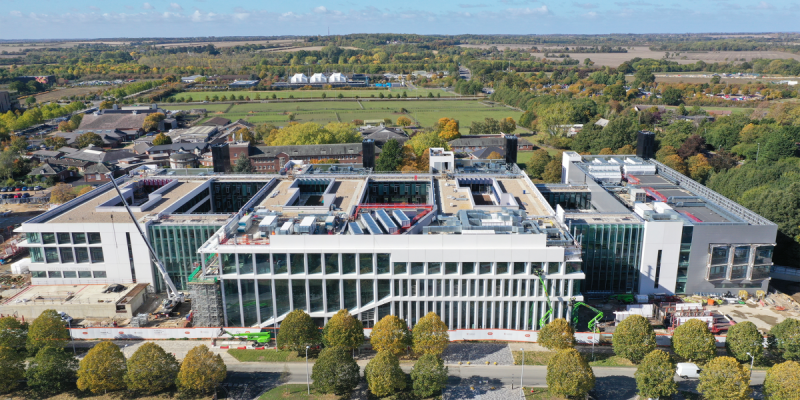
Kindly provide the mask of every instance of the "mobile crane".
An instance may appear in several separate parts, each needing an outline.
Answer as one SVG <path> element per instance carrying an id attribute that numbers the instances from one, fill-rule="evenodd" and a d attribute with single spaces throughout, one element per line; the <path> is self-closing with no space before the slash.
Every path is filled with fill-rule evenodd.
<path id="1" fill-rule="evenodd" d="M 120 189 L 115 180 L 113 174 L 114 166 L 105 165 L 111 171 L 107 174 L 117 193 L 128 213 L 133 223 L 141 237 L 147 246 L 152 261 L 158 268 L 167 287 L 167 298 L 162 304 L 159 314 L 168 314 L 184 301 L 184 295 L 178 291 L 172 280 L 168 274 L 164 265 L 159 259 L 150 243 L 138 223 L 126 199 L 122 194 Z"/>
<path id="2" fill-rule="evenodd" d="M 539 269 L 534 269 L 532 272 L 539 280 L 543 291 L 546 298 L 547 310 L 540 319 L 538 324 L 539 329 L 543 328 L 547 323 L 547 319 L 553 312 L 551 302 L 547 290 L 546 285 L 542 277 L 542 271 Z M 531 316 L 529 322 L 533 326 L 533 316 L 534 310 L 532 307 L 531 312 Z"/>
<path id="3" fill-rule="evenodd" d="M 592 332 L 594 332 L 597 324 L 604 316 L 603 312 L 593 307 L 582 302 L 576 302 L 573 297 L 570 301 L 570 308 L 572 308 L 573 320 L 573 325 L 577 326 L 579 319 L 578 311 L 581 306 L 588 308 L 596 313 L 595 317 L 590 320 L 587 325 L 588 329 Z"/>
<path id="4" fill-rule="evenodd" d="M 269 342 L 271 338 L 271 332 L 265 332 L 243 333 L 232 333 L 225 330 L 222 327 L 219 335 L 226 334 L 232 337 L 236 337 L 241 338 L 248 341 L 253 341 L 258 344 L 265 344 Z"/>

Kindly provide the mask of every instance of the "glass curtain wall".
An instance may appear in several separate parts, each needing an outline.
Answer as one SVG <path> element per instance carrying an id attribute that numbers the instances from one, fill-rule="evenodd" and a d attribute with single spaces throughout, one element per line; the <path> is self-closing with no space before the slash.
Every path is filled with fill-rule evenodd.
<path id="1" fill-rule="evenodd" d="M 148 237 L 159 259 L 164 265 L 170 277 L 179 290 L 187 290 L 186 284 L 188 277 L 197 267 L 194 263 L 201 263 L 201 255 L 197 253 L 197 249 L 215 233 L 221 226 L 204 225 L 192 226 L 150 225 L 148 229 Z M 155 265 L 153 265 L 153 274 L 156 278 L 156 290 L 161 292 L 167 289 Z"/>
<path id="2" fill-rule="evenodd" d="M 583 270 L 586 275 L 586 279 L 582 284 L 582 291 L 587 292 L 593 292 L 632 293 L 638 288 L 640 256 L 644 231 L 643 224 L 607 224 L 587 225 L 573 225 L 573 236 L 581 243 L 582 249 Z"/>

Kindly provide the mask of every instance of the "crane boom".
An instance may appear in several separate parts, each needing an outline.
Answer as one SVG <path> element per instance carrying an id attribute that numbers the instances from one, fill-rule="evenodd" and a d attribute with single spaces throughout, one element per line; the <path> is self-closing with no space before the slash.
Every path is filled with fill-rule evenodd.
<path id="1" fill-rule="evenodd" d="M 596 313 L 595 317 L 590 320 L 587 325 L 588 329 L 593 332 L 596 326 L 597 322 L 603 318 L 604 313 L 596 308 L 582 302 L 576 302 L 572 299 L 573 319 L 573 325 L 577 325 L 579 320 L 578 315 L 578 309 L 582 306 L 588 308 Z"/>
<path id="2" fill-rule="evenodd" d="M 533 274 L 539 279 L 540 283 L 545 295 L 546 299 L 547 310 L 542 316 L 539 321 L 539 328 L 541 329 L 547 323 L 547 319 L 553 312 L 551 302 L 547 290 L 546 285 L 541 275 L 541 271 L 535 270 L 534 269 Z M 531 316 L 529 320 L 532 326 L 533 320 L 533 314 L 534 310 L 532 307 L 531 312 Z"/>
<path id="3" fill-rule="evenodd" d="M 139 225 L 126 199 L 122 194 L 120 189 L 116 183 L 113 175 L 113 167 L 109 167 L 109 170 L 112 170 L 108 175 L 118 195 L 122 201 L 133 223 L 147 247 L 152 261 L 158 268 L 168 288 L 168 298 L 173 301 L 179 302 L 183 302 L 183 295 L 177 289 L 172 280 L 169 276 L 164 265 L 158 258 L 152 246 L 149 242 L 146 236 Z"/>

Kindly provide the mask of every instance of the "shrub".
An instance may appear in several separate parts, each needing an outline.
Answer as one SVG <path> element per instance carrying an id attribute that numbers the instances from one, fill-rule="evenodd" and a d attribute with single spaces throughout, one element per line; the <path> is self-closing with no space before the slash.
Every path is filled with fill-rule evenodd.
<path id="1" fill-rule="evenodd" d="M 406 379 L 405 374 L 401 369 L 397 357 L 388 351 L 381 351 L 369 362 L 365 368 L 365 376 L 370 392 L 375 396 L 380 397 L 384 397 L 406 388 Z"/>
<path id="2" fill-rule="evenodd" d="M 616 355 L 623 357 L 635 363 L 640 362 L 647 355 L 655 349 L 656 345 L 656 337 L 653 329 L 649 321 L 641 315 L 631 315 L 621 322 L 617 326 L 613 336 L 613 348 Z"/>
<path id="3" fill-rule="evenodd" d="M 412 333 L 412 340 L 414 352 L 419 355 L 428 354 L 439 356 L 445 351 L 449 343 L 449 336 L 447 331 L 447 327 L 438 315 L 434 312 L 430 312 L 422 317 L 414 327 Z"/>
<path id="4" fill-rule="evenodd" d="M 168 353 L 160 346 L 152 342 L 148 342 L 139 347 L 127 362 L 127 371 L 124 377 L 128 390 L 133 392 L 151 394 L 167 390 L 174 385 L 179 370 L 179 366 L 178 362 L 173 355 Z"/>
<path id="5" fill-rule="evenodd" d="M 215 391 L 217 386 L 220 385 L 227 375 L 227 368 L 220 355 L 215 355 L 204 345 L 199 345 L 190 350 L 182 362 L 180 368 L 176 381 L 176 385 L 179 391 L 184 394 L 191 395 L 207 394 Z"/>
<path id="6" fill-rule="evenodd" d="M 749 399 L 752 391 L 750 385 L 749 368 L 741 364 L 735 359 L 731 357 L 719 357 L 712 360 L 706 364 L 700 373 L 699 382 L 697 389 L 703 395 L 705 400 L 742 400 Z"/>
<path id="7" fill-rule="evenodd" d="M 405 321 L 393 315 L 387 315 L 380 320 L 374 327 L 370 336 L 370 342 L 375 350 L 379 352 L 386 351 L 396 356 L 402 354 L 409 345 L 411 341 L 410 334 Z"/>
<path id="8" fill-rule="evenodd" d="M 289 313 L 282 322 L 277 337 L 277 344 L 279 348 L 295 351 L 301 356 L 305 351 L 307 346 L 316 346 L 320 344 L 320 333 L 310 316 L 302 310 L 296 309 Z"/>
<path id="9" fill-rule="evenodd" d="M 641 398 L 668 398 L 677 393 L 678 387 L 674 377 L 676 369 L 676 364 L 668 354 L 660 350 L 653 350 L 642 359 L 635 373 L 635 377 L 639 394 Z"/>
<path id="10" fill-rule="evenodd" d="M 104 341 L 93 347 L 81 361 L 77 374 L 78 375 L 77 386 L 81 391 L 89 391 L 95 394 L 104 393 L 110 391 L 120 390 L 125 388 L 124 376 L 126 371 L 126 366 L 124 354 L 117 345 L 109 341 Z"/>
<path id="11" fill-rule="evenodd" d="M 350 354 L 348 350 L 342 347 L 330 347 L 322 350 L 318 358 L 313 367 L 311 376 L 314 388 L 322 393 L 332 393 L 340 396 L 349 394 L 358 384 L 360 377 L 360 368 Z"/>
<path id="12" fill-rule="evenodd" d="M 593 389 L 595 385 L 595 377 L 592 370 L 586 361 L 577 350 L 571 348 L 567 348 L 560 351 L 550 358 L 547 367 L 547 385 L 551 393 L 566 397 L 585 397 L 587 393 Z"/>
<path id="13" fill-rule="evenodd" d="M 575 345 L 574 331 L 567 321 L 562 318 L 558 318 L 547 324 L 540 330 L 538 337 L 539 344 L 548 349 L 553 350 L 560 350 L 574 347 Z"/>
<path id="14" fill-rule="evenodd" d="M 419 358 L 412 368 L 411 375 L 414 393 L 421 398 L 428 398 L 440 393 L 446 385 L 448 377 L 448 368 L 444 366 L 443 360 L 439 356 L 428 353 Z"/>

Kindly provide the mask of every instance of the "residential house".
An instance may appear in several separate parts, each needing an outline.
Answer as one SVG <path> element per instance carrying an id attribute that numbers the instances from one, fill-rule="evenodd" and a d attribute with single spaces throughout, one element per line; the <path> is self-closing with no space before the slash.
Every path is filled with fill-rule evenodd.
<path id="1" fill-rule="evenodd" d="M 54 159 L 56 158 L 45 159 L 44 163 L 45 162 L 53 166 L 59 166 L 64 168 L 68 168 L 72 167 L 79 172 L 83 172 L 87 167 L 92 165 L 93 163 L 87 161 L 70 159 L 66 158 Z"/>
<path id="2" fill-rule="evenodd" d="M 83 181 L 88 184 L 95 185 L 102 184 L 110 181 L 108 174 L 112 171 L 103 164 L 95 164 L 88 167 L 84 170 L 84 174 Z"/>
<path id="3" fill-rule="evenodd" d="M 57 181 L 64 181 L 67 179 L 76 175 L 75 171 L 71 171 L 64 167 L 57 165 L 52 165 L 45 162 L 34 168 L 26 175 L 31 176 L 38 176 L 40 175 L 45 178 L 53 178 Z"/>
<path id="4" fill-rule="evenodd" d="M 256 146 L 250 148 L 250 159 L 257 172 L 266 173 L 278 173 L 289 160 L 299 160 L 309 164 L 312 160 L 335 159 L 340 164 L 362 164 L 362 143 L 347 143 L 345 144 L 305 145 L 283 146 Z M 375 148 L 376 158 L 380 153 L 381 149 Z M 206 165 L 202 159 L 201 164 Z M 232 163 L 235 160 L 231 156 Z"/>
<path id="5" fill-rule="evenodd" d="M 184 83 L 193 83 L 198 79 L 204 77 L 201 75 L 191 75 L 193 76 L 183 77 L 181 78 L 181 82 Z"/>
<path id="6" fill-rule="evenodd" d="M 648 110 L 654 107 L 656 108 L 658 112 L 662 113 L 666 111 L 666 107 L 662 105 L 634 105 L 634 110 L 638 112 Z"/>
<path id="7" fill-rule="evenodd" d="M 34 152 L 33 151 L 31 158 L 37 161 L 42 162 L 49 158 L 58 158 L 62 157 L 65 153 L 59 151 L 43 150 L 39 150 Z"/>
<path id="8" fill-rule="evenodd" d="M 232 143 L 228 146 L 229 150 L 230 160 L 231 165 L 235 165 L 237 160 L 242 154 L 246 155 L 250 154 L 250 142 L 238 142 L 236 143 Z"/>
<path id="9" fill-rule="evenodd" d="M 92 132 L 98 135 L 102 139 L 104 148 L 113 148 L 120 147 L 122 143 L 131 141 L 137 138 L 140 133 L 140 130 L 107 130 L 89 131 L 77 130 L 73 132 L 55 132 L 54 136 L 65 138 L 68 145 L 72 145 L 77 144 L 78 137 L 86 133 Z"/>
<path id="10" fill-rule="evenodd" d="M 603 118 L 601 118 L 595 122 L 595 126 L 596 125 L 603 127 L 603 128 L 607 126 L 610 121 L 610 120 Z"/>
<path id="11" fill-rule="evenodd" d="M 259 80 L 237 80 L 227 85 L 232 89 L 246 89 L 255 87 L 258 84 Z"/>
<path id="12" fill-rule="evenodd" d="M 409 138 L 402 128 L 394 127 L 385 127 L 382 123 L 380 126 L 374 127 L 368 127 L 359 129 L 365 139 L 372 139 L 375 143 L 377 147 L 382 148 L 383 146 L 388 140 L 393 139 L 397 140 L 402 147 Z"/>
<path id="13" fill-rule="evenodd" d="M 101 148 L 92 146 L 88 147 L 73 153 L 64 155 L 64 158 L 68 159 L 84 161 L 95 164 L 100 163 L 113 163 L 121 159 L 130 157 L 135 154 L 129 150 L 111 150 L 105 151 Z"/>
<path id="14" fill-rule="evenodd" d="M 97 111 L 97 114 L 103 115 L 110 114 L 142 114 L 147 115 L 155 113 L 161 113 L 167 116 L 168 112 L 160 108 L 154 103 L 147 106 L 120 106 L 116 104 L 112 105 L 112 108 Z"/>
<path id="15" fill-rule="evenodd" d="M 178 123 L 176 119 L 174 118 L 166 118 L 160 121 L 159 120 L 158 130 L 161 132 L 166 132 L 173 129 L 177 129 L 178 127 Z"/>

